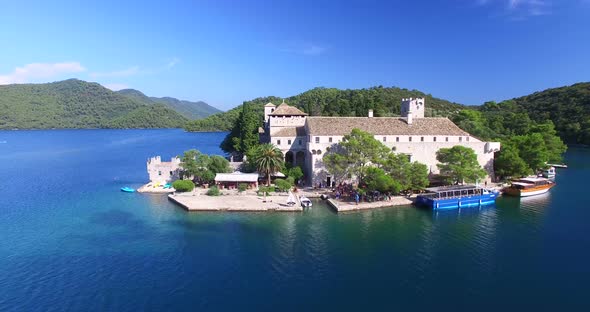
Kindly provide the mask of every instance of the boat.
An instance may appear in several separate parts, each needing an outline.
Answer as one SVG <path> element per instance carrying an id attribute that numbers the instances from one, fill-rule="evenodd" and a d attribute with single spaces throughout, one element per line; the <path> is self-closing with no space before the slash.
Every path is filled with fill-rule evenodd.
<path id="1" fill-rule="evenodd" d="M 547 169 L 542 171 L 541 176 L 547 178 L 555 178 L 556 174 L 556 170 L 555 167 L 551 166 L 551 167 Z"/>
<path id="2" fill-rule="evenodd" d="M 299 199 L 302 206 L 303 207 L 308 207 L 308 208 L 312 206 L 312 204 L 311 200 L 304 196 L 300 196 L 300 198 Z"/>
<path id="3" fill-rule="evenodd" d="M 547 178 L 533 177 L 531 178 L 523 178 L 512 181 L 510 186 L 504 189 L 504 193 L 508 195 L 522 197 L 532 196 L 542 194 L 547 192 L 557 184 Z"/>
<path id="4" fill-rule="evenodd" d="M 135 192 L 135 189 L 128 187 L 123 187 L 122 186 L 121 191 L 131 193 Z"/>
<path id="5" fill-rule="evenodd" d="M 296 204 L 296 200 L 295 197 L 292 192 L 289 192 L 289 195 L 287 199 L 287 205 L 292 206 Z"/>
<path id="6" fill-rule="evenodd" d="M 499 191 L 484 188 L 474 185 L 460 185 L 456 186 L 447 186 L 427 188 L 427 193 L 418 195 L 415 203 L 420 206 L 424 206 L 434 210 L 455 209 L 466 207 L 481 206 L 494 204 L 496 199 L 499 195 Z"/>

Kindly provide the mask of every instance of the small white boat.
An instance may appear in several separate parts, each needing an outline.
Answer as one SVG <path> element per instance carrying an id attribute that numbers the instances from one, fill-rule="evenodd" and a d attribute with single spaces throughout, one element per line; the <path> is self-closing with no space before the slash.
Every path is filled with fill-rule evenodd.
<path id="1" fill-rule="evenodd" d="M 299 197 L 302 207 L 311 207 L 312 205 L 312 204 L 311 200 L 304 196 L 300 196 L 300 199 Z"/>
<path id="2" fill-rule="evenodd" d="M 296 204 L 296 200 L 295 197 L 292 192 L 289 192 L 289 195 L 287 201 L 287 205 L 292 206 Z"/>
<path id="3" fill-rule="evenodd" d="M 548 178 L 555 178 L 556 174 L 556 170 L 553 166 L 548 169 L 544 170 L 543 169 L 542 175 L 543 177 Z"/>

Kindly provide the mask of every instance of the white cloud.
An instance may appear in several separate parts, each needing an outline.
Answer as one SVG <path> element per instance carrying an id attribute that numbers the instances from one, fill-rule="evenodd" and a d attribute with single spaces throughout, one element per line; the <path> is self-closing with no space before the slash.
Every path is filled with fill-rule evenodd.
<path id="1" fill-rule="evenodd" d="M 22 67 L 16 67 L 13 72 L 5 75 L 0 75 L 0 85 L 6 84 L 23 83 L 31 82 L 32 80 L 53 78 L 65 74 L 82 72 L 86 70 L 79 62 L 66 62 L 62 63 L 35 63 L 27 64 Z"/>
<path id="2" fill-rule="evenodd" d="M 128 85 L 120 83 L 106 83 L 108 84 L 104 84 L 103 86 L 113 91 L 118 91 L 124 89 L 128 89 L 129 87 Z"/>
<path id="3" fill-rule="evenodd" d="M 548 15 L 552 13 L 552 0 L 475 0 L 476 4 L 480 6 L 487 6 L 492 7 L 500 5 L 504 11 L 504 15 L 509 17 L 513 20 L 524 20 L 529 17 L 534 16 Z"/>
<path id="4" fill-rule="evenodd" d="M 173 67 L 179 63 L 180 61 L 180 59 L 178 58 L 173 58 L 169 61 L 168 62 L 165 67 L 167 69 L 169 69 Z"/>

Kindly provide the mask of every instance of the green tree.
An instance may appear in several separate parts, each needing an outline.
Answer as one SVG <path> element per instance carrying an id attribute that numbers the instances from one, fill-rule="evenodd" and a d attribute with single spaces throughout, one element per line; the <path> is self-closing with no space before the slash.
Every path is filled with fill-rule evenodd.
<path id="1" fill-rule="evenodd" d="M 349 168 L 349 163 L 347 158 L 344 154 L 340 153 L 338 148 L 331 148 L 328 152 L 323 155 L 323 161 L 327 171 L 331 173 L 334 179 L 335 183 L 339 183 L 351 176 Z"/>
<path id="2" fill-rule="evenodd" d="M 254 156 L 253 163 L 255 164 L 258 171 L 263 174 L 267 177 L 267 185 L 270 185 L 271 174 L 279 171 L 284 165 L 284 160 L 283 155 L 279 148 L 275 147 L 273 144 L 268 143 L 257 146 L 253 158 Z"/>
<path id="3" fill-rule="evenodd" d="M 513 144 L 508 141 L 503 143 L 501 151 L 497 152 L 495 156 L 494 163 L 495 172 L 498 177 L 503 179 L 510 177 L 517 177 L 524 176 L 532 172 L 526 163 L 519 155 L 518 148 Z"/>
<path id="4" fill-rule="evenodd" d="M 549 153 L 545 144 L 543 136 L 539 133 L 531 133 L 531 134 L 513 137 L 512 139 L 518 147 L 519 151 L 519 155 L 533 172 L 537 172 L 538 170 L 546 167 L 546 164 L 549 159 Z"/>
<path id="5" fill-rule="evenodd" d="M 293 179 L 295 183 L 299 181 L 298 180 L 302 178 L 304 174 L 301 168 L 302 167 L 296 166 L 289 169 L 287 175 L 288 177 L 293 178 Z"/>
<path id="6" fill-rule="evenodd" d="M 428 173 L 428 167 L 424 164 L 416 162 L 411 162 L 409 169 L 409 180 L 407 189 L 412 190 L 421 190 L 425 188 L 429 185 Z"/>
<path id="7" fill-rule="evenodd" d="M 181 161 L 180 166 L 183 168 L 184 176 L 195 177 L 198 173 L 200 169 L 198 164 L 197 163 L 197 156 L 201 154 L 198 150 L 192 149 L 191 150 L 185 151 L 182 157 L 181 156 Z"/>
<path id="8" fill-rule="evenodd" d="M 346 165 L 348 171 L 357 178 L 359 182 L 363 181 L 367 168 L 372 165 L 379 165 L 385 158 L 390 151 L 388 148 L 379 141 L 375 139 L 373 135 L 367 132 L 354 128 L 350 135 L 345 135 L 342 141 L 329 152 L 324 155 L 323 160 L 329 169 L 334 170 L 333 174 L 337 173 L 341 174 L 340 169 Z M 328 155 L 341 154 L 343 157 Z"/>
<path id="9" fill-rule="evenodd" d="M 442 148 L 438 150 L 436 158 L 441 163 L 437 164 L 442 174 L 448 176 L 450 180 L 453 184 L 468 182 L 474 182 L 485 177 L 486 173 L 478 163 L 477 156 L 474 150 L 470 148 L 458 145 L 451 148 Z"/>
<path id="10" fill-rule="evenodd" d="M 383 169 L 375 167 L 369 167 L 366 171 L 366 175 L 363 181 L 367 189 L 372 191 L 387 192 L 399 193 L 402 188 L 401 182 L 395 180 L 390 176 L 385 173 Z"/>

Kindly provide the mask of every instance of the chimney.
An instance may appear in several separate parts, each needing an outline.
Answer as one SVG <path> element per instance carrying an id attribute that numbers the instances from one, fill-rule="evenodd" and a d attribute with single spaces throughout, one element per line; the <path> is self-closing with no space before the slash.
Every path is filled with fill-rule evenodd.
<path id="1" fill-rule="evenodd" d="M 407 124 L 411 125 L 413 121 L 413 115 L 410 111 L 407 115 Z"/>
<path id="2" fill-rule="evenodd" d="M 373 111 L 374 110 L 370 109 L 368 111 L 368 117 L 371 118 L 373 117 Z"/>

